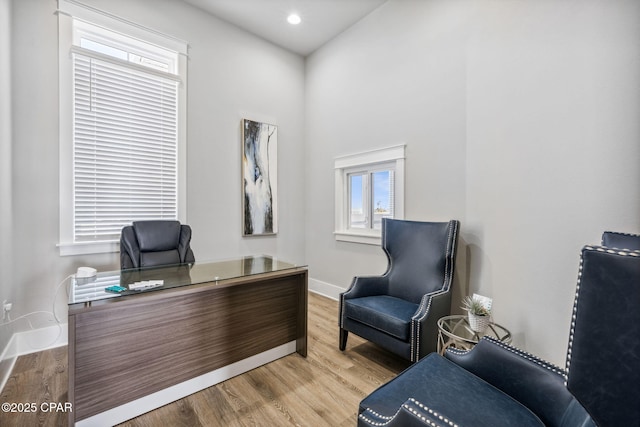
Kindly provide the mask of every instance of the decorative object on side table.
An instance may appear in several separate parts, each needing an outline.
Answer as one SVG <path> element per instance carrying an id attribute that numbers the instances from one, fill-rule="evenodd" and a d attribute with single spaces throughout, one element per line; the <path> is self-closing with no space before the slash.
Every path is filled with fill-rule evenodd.
<path id="1" fill-rule="evenodd" d="M 482 334 L 485 332 L 491 320 L 491 300 L 474 294 L 473 296 L 468 296 L 463 299 L 463 306 L 462 308 L 466 310 L 468 314 L 469 326 L 475 332 Z"/>

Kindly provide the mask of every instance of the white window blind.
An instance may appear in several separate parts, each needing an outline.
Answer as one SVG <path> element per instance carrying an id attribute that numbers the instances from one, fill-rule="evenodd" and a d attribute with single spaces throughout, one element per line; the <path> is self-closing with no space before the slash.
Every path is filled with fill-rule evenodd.
<path id="1" fill-rule="evenodd" d="M 384 170 L 376 171 L 371 174 L 373 184 L 372 189 L 371 217 L 373 218 L 373 229 L 381 229 L 382 221 L 383 218 L 394 218 L 395 212 L 395 186 L 394 182 L 395 168 L 395 164 Z"/>
<path id="2" fill-rule="evenodd" d="M 136 220 L 151 219 L 176 219 L 178 215 L 178 82 L 155 71 L 103 58 L 98 54 L 77 50 L 72 53 L 73 71 L 73 183 L 74 201 L 73 226 L 74 242 L 108 241 L 118 239 L 123 226 Z"/>

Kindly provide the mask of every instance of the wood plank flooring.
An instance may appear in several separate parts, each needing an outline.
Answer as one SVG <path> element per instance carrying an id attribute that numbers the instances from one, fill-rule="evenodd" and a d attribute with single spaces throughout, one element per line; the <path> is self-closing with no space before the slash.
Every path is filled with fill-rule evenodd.
<path id="1" fill-rule="evenodd" d="M 338 350 L 338 302 L 310 292 L 308 312 L 308 355 L 306 359 L 295 353 L 121 424 L 121 427 L 194 426 L 352 426 L 356 425 L 358 404 L 365 396 L 409 366 L 409 362 L 403 360 L 386 351 L 351 334 L 344 354 Z M 18 359 L 11 375 L 1 394 L 0 403 L 36 403 L 37 413 L 0 413 L 0 426 L 67 426 L 67 413 L 42 411 L 40 407 L 42 402 L 66 403 L 67 399 L 67 347 L 59 348 L 23 356 Z"/>

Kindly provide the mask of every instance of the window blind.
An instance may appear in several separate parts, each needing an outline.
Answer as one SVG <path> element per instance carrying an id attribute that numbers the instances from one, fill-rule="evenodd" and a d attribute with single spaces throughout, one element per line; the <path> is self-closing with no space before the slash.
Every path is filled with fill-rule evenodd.
<path id="1" fill-rule="evenodd" d="M 380 170 L 373 171 L 370 175 L 372 184 L 371 197 L 372 199 L 370 209 L 373 220 L 372 227 L 375 229 L 381 229 L 383 218 L 394 218 L 395 189 L 394 178 L 394 164 L 388 164 L 383 166 Z"/>
<path id="2" fill-rule="evenodd" d="M 396 200 L 395 193 L 395 170 L 390 168 L 389 173 L 389 192 L 388 197 L 389 213 L 388 218 L 395 218 L 395 198 Z"/>
<path id="3" fill-rule="evenodd" d="M 74 242 L 118 240 L 123 226 L 136 220 L 157 219 L 177 219 L 178 205 L 177 167 L 178 143 L 178 81 L 163 77 L 152 71 L 146 72 L 139 67 L 132 67 L 85 53 L 73 52 L 73 103 L 74 125 L 73 134 Z"/>

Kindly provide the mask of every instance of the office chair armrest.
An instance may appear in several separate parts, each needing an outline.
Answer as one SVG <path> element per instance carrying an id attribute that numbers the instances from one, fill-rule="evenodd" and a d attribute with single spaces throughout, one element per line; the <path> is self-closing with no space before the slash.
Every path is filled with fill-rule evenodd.
<path id="1" fill-rule="evenodd" d="M 530 409 L 547 425 L 561 425 L 561 421 L 568 407 L 575 399 L 565 386 L 566 374 L 564 370 L 552 364 L 516 348 L 494 339 L 485 337 L 471 350 L 465 351 L 448 348 L 445 357 L 496 387 Z"/>
<path id="2" fill-rule="evenodd" d="M 140 251 L 133 227 L 131 226 L 124 226 L 121 232 L 120 247 L 120 259 L 121 269 L 139 268 L 139 255 Z"/>
<path id="3" fill-rule="evenodd" d="M 344 299 L 348 299 L 369 296 L 386 294 L 388 287 L 388 276 L 356 276 L 353 280 L 350 286 L 342 295 Z"/>
<path id="4" fill-rule="evenodd" d="M 192 235 L 192 231 L 189 225 L 181 224 L 180 235 L 178 249 L 180 256 L 181 263 L 190 264 L 195 262 L 194 254 L 190 246 L 190 243 Z"/>

